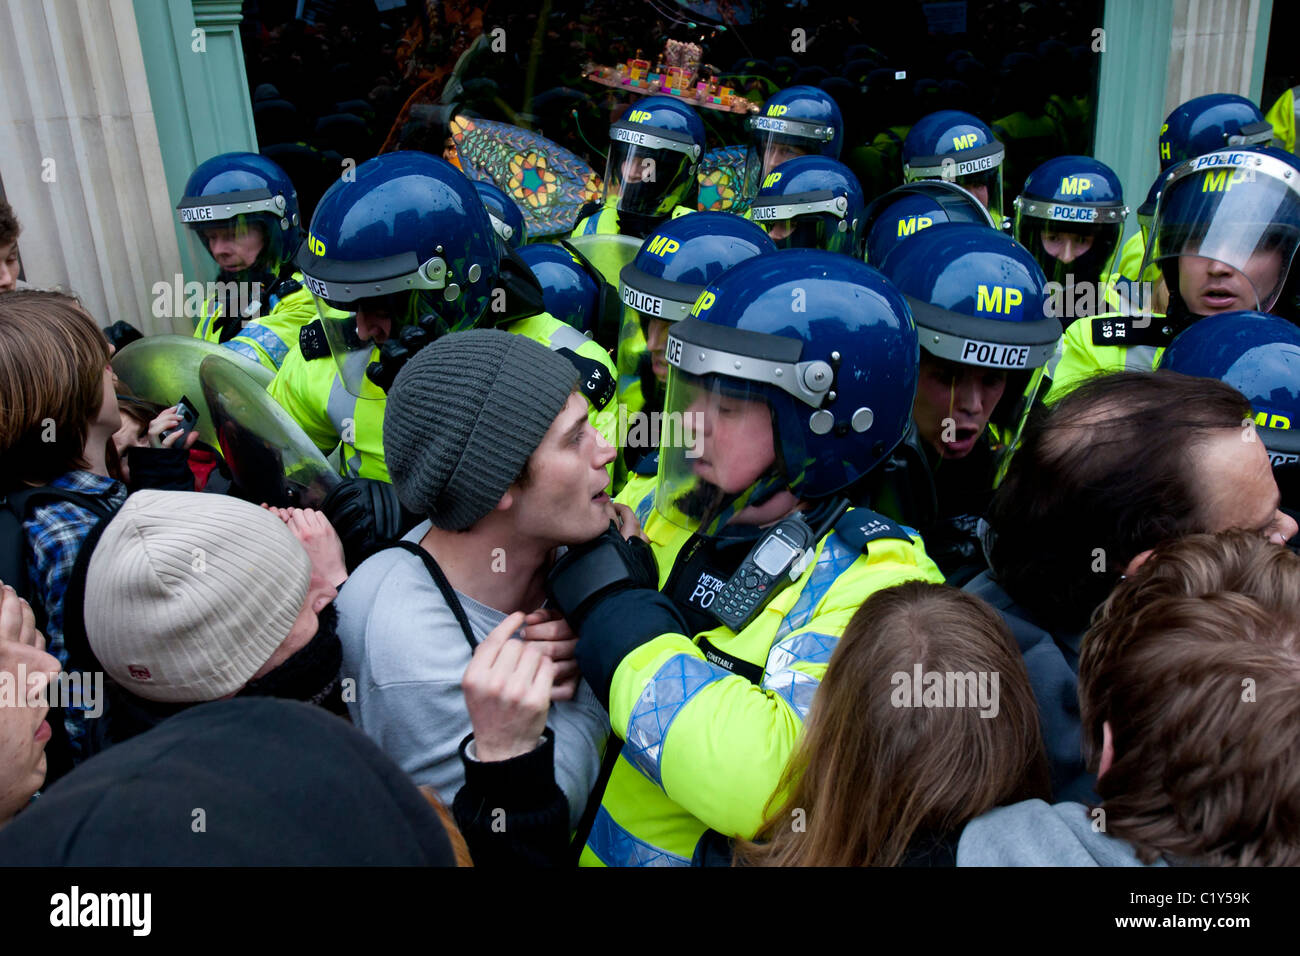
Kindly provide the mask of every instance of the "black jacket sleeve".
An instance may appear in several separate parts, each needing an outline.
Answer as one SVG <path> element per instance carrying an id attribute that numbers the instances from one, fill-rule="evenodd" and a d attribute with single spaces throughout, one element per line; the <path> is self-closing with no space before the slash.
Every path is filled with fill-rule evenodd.
<path id="1" fill-rule="evenodd" d="M 568 862 L 569 810 L 567 799 L 556 782 L 554 772 L 554 732 L 548 727 L 544 733 L 544 740 L 535 750 L 501 762 L 480 762 L 469 759 L 466 752 L 472 733 L 460 743 L 460 753 L 466 781 L 454 798 L 452 811 L 476 866 L 492 868 L 529 868 L 566 866 Z"/>
<path id="2" fill-rule="evenodd" d="M 131 447 L 127 452 L 127 462 L 129 470 L 128 490 L 133 491 L 144 489 L 184 491 L 195 491 L 195 477 L 188 464 L 188 452 L 182 449 L 170 448 Z"/>

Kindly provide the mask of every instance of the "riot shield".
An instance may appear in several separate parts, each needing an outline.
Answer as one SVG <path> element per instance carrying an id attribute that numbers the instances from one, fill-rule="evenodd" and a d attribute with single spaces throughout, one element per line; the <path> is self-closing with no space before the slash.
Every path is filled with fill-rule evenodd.
<path id="1" fill-rule="evenodd" d="M 118 379 L 135 397 L 166 407 L 174 406 L 183 396 L 189 398 L 199 413 L 197 429 L 202 441 L 216 448 L 217 436 L 200 381 L 200 365 L 209 358 L 229 363 L 232 369 L 244 375 L 264 391 L 275 375 L 263 366 L 221 346 L 191 337 L 170 334 L 151 336 L 133 342 L 114 355 L 111 364 Z"/>
<path id="2" fill-rule="evenodd" d="M 280 507 L 319 508 L 326 496 L 341 480 L 298 424 L 256 383 L 238 367 L 210 356 L 199 365 L 202 398 L 211 415 L 218 445 L 239 486 L 253 500 Z"/>

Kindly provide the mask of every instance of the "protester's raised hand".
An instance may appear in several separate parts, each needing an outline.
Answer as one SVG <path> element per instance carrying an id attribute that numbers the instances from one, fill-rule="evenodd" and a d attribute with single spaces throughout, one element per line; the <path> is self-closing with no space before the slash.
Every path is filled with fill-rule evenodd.
<path id="1" fill-rule="evenodd" d="M 177 433 L 163 438 L 164 431 L 178 427 L 182 422 L 177 405 L 164 410 L 150 422 L 147 432 L 150 446 L 156 448 L 168 448 L 175 447 L 181 433 Z M 181 447 L 187 450 L 193 446 L 198 439 L 198 432 L 191 430 L 185 437 L 184 443 Z"/>
<path id="2" fill-rule="evenodd" d="M 268 508 L 282 519 L 303 546 L 311 559 L 313 572 L 313 586 L 338 587 L 348 578 L 342 543 L 337 533 L 323 513 L 312 509 L 288 508 Z"/>
<path id="3" fill-rule="evenodd" d="M 10 641 L 30 646 L 41 652 L 45 646 L 44 637 L 35 625 L 35 615 L 28 602 L 19 596 L 14 588 L 4 584 L 0 588 L 0 642 Z"/>
<path id="4" fill-rule="evenodd" d="M 502 761 L 534 750 L 545 729 L 556 665 L 539 648 L 540 642 L 512 639 L 512 635 L 524 625 L 525 615 L 516 611 L 493 629 L 476 649 L 463 677 L 462 686 L 474 733 L 475 748 L 479 759 L 486 762 Z"/>
<path id="5" fill-rule="evenodd" d="M 556 609 L 540 609 L 527 615 L 522 633 L 524 640 L 537 642 L 539 651 L 555 663 L 555 674 L 551 694 L 551 701 L 570 700 L 575 696 L 580 675 L 575 656 L 577 637 L 568 623 Z"/>

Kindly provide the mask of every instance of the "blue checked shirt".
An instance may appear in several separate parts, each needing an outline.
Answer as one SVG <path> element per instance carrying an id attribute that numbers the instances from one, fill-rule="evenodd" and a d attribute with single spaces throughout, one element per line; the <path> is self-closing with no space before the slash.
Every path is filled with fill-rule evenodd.
<path id="1" fill-rule="evenodd" d="M 46 615 L 45 634 L 47 650 L 66 667 L 67 657 L 63 631 L 64 599 L 68 582 L 81 545 L 98 519 L 96 515 L 70 502 L 59 501 L 35 506 L 23 524 L 29 546 L 27 573 L 35 596 L 40 602 Z M 49 482 L 52 486 L 99 498 L 114 512 L 126 501 L 127 489 L 121 481 L 76 469 Z M 85 734 L 85 717 L 82 710 L 68 706 L 66 723 L 74 757 L 78 761 L 83 755 L 82 744 Z"/>

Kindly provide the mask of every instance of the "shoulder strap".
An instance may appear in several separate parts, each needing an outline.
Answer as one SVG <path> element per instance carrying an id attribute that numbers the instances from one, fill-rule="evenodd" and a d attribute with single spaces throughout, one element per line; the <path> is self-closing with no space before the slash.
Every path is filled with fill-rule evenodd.
<path id="1" fill-rule="evenodd" d="M 8 507 L 20 521 L 25 520 L 29 510 L 37 504 L 49 501 L 65 501 L 78 505 L 101 519 L 111 517 L 113 511 L 100 500 L 95 497 L 82 493 L 47 485 L 39 487 L 10 492 L 0 496 L 0 505 Z"/>
<path id="2" fill-rule="evenodd" d="M 312 360 L 329 356 L 330 350 L 322 320 L 318 319 L 301 327 L 299 334 L 299 346 L 305 360 Z"/>
<path id="3" fill-rule="evenodd" d="M 911 535 L 917 533 L 870 509 L 858 507 L 848 511 L 836 523 L 833 529 L 850 549 L 865 552 L 870 542 L 882 538 L 891 538 L 911 542 Z"/>
<path id="4" fill-rule="evenodd" d="M 478 644 L 459 598 L 435 560 L 427 550 L 412 542 L 403 540 L 391 546 L 412 553 L 421 559 L 449 607 L 453 612 L 473 653 Z"/>

